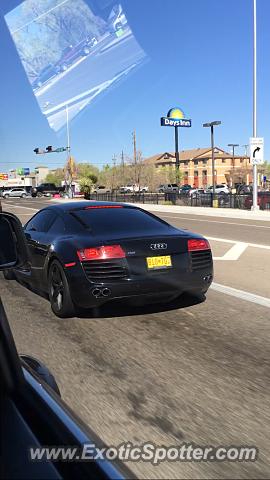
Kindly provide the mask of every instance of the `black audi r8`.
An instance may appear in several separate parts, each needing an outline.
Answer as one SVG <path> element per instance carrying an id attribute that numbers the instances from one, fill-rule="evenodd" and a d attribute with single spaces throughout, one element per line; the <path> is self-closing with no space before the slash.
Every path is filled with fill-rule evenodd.
<path id="1" fill-rule="evenodd" d="M 208 241 L 200 235 L 176 228 L 154 215 L 138 207 L 119 203 L 81 201 L 50 206 L 41 210 L 26 223 L 24 229 L 29 249 L 30 262 L 22 268 L 13 270 L 12 274 L 19 279 L 48 294 L 53 312 L 59 317 L 64 318 L 73 316 L 78 308 L 89 308 L 96 307 L 115 299 L 123 299 L 128 302 L 142 302 L 146 304 L 158 302 L 169 302 L 186 293 L 192 294 L 203 298 L 212 281 L 213 271 L 212 253 Z M 10 272 L 5 273 L 6 278 L 10 278 Z"/>

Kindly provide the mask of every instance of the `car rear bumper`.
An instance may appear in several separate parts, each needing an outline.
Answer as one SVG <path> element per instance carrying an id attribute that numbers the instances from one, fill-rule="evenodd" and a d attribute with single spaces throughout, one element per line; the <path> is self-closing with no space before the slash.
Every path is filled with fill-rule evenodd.
<path id="1" fill-rule="evenodd" d="M 189 293 L 195 295 L 204 295 L 211 284 L 213 277 L 213 267 L 197 271 L 165 273 L 156 274 L 134 279 L 128 278 L 115 281 L 97 282 L 89 281 L 80 268 L 80 274 L 79 276 L 76 267 L 72 273 L 68 270 L 67 275 L 72 299 L 78 307 L 89 308 L 100 306 L 112 300 L 131 299 L 144 299 L 146 304 L 159 299 L 162 301 L 170 300 L 179 296 L 184 293 Z"/>

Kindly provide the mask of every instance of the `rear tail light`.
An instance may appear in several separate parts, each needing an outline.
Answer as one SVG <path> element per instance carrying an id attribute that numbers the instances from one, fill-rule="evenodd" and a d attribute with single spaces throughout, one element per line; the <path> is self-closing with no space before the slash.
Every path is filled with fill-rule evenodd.
<path id="1" fill-rule="evenodd" d="M 191 251 L 206 250 L 210 249 L 210 247 L 209 242 L 205 239 L 189 239 L 188 242 L 188 249 L 189 253 Z"/>
<path id="2" fill-rule="evenodd" d="M 121 258 L 125 258 L 125 253 L 121 246 L 119 245 L 112 245 L 108 246 L 94 247 L 83 249 L 77 251 L 77 254 L 81 262 L 82 261 L 95 260 L 110 259 Z"/>

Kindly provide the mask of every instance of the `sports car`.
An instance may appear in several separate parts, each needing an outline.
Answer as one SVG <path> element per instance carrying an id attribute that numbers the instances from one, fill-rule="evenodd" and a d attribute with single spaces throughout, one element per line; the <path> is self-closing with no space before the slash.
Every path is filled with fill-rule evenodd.
<path id="1" fill-rule="evenodd" d="M 212 281 L 213 269 L 211 249 L 207 240 L 201 236 L 184 230 L 177 229 L 155 215 L 135 206 L 118 203 L 81 201 L 52 205 L 41 210 L 30 219 L 24 227 L 29 251 L 29 263 L 18 269 L 5 272 L 5 279 L 14 277 L 48 294 L 53 312 L 60 318 L 75 316 L 77 310 L 93 308 L 117 299 L 127 302 L 145 304 L 160 302 L 170 302 L 187 293 L 203 298 Z"/>

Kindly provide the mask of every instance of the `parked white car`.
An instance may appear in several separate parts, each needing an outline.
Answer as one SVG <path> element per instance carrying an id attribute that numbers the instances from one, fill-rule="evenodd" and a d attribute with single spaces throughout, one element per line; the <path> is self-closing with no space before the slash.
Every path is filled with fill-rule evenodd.
<path id="1" fill-rule="evenodd" d="M 17 187 L 15 188 L 11 188 L 2 192 L 2 197 L 4 198 L 15 197 L 24 198 L 30 195 L 28 193 L 24 188 Z"/>
<path id="2" fill-rule="evenodd" d="M 149 187 L 145 186 L 139 186 L 135 184 L 127 184 L 126 186 L 123 186 L 120 188 L 120 192 L 123 193 L 137 193 L 141 192 L 143 193 L 148 191 Z"/>
<path id="3" fill-rule="evenodd" d="M 228 186 L 224 184 L 217 184 L 215 187 L 215 193 L 219 194 L 220 193 L 230 194 L 230 190 Z M 213 186 L 210 186 L 207 190 L 208 193 L 213 193 Z"/>
<path id="4" fill-rule="evenodd" d="M 107 194 L 111 193 L 111 189 L 106 187 L 107 186 L 97 186 L 93 191 L 93 193 L 100 194 Z"/>

